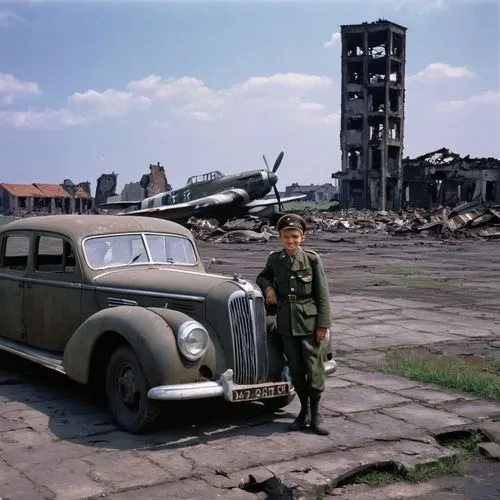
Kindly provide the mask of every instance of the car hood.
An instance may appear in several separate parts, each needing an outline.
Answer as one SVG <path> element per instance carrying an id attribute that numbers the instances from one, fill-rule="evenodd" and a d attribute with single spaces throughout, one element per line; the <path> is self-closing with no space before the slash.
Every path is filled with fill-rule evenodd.
<path id="1" fill-rule="evenodd" d="M 108 271 L 94 278 L 93 285 L 101 287 L 108 287 L 131 290 L 139 290 L 157 292 L 165 292 L 206 297 L 212 288 L 222 283 L 234 281 L 230 277 L 205 273 L 197 271 L 196 272 L 179 269 L 174 269 L 164 266 L 155 266 L 149 267 L 138 266 L 131 268 Z"/>

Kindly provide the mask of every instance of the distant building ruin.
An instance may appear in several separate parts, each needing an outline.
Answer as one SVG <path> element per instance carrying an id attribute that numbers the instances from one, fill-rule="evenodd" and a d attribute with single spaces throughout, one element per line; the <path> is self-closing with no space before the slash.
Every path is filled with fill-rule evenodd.
<path id="1" fill-rule="evenodd" d="M 95 204 L 97 208 L 99 205 L 107 202 L 109 198 L 116 195 L 117 179 L 118 175 L 113 172 L 110 174 L 102 174 L 97 180 L 95 198 Z"/>
<path id="2" fill-rule="evenodd" d="M 478 202 L 485 205 L 492 204 L 500 204 L 500 160 L 493 158 L 479 158 L 463 157 L 445 148 L 430 152 L 413 159 L 407 158 L 403 159 L 403 204 L 428 209 L 443 205 L 453 206 L 461 202 Z"/>
<path id="3" fill-rule="evenodd" d="M 406 27 L 384 20 L 375 22 L 341 26 L 342 54 L 341 117 L 340 139 L 342 156 L 342 171 L 332 174 L 332 178 L 339 179 L 341 208 L 396 209 L 401 207 L 402 181 L 402 159 L 404 128 L 404 97 L 406 42 Z"/>
<path id="4" fill-rule="evenodd" d="M 286 186 L 284 196 L 291 196 L 301 194 L 308 195 L 303 201 L 311 201 L 320 203 L 334 201 L 337 197 L 338 191 L 334 185 L 330 183 L 321 184 L 300 185 L 297 183 L 293 183 L 292 185 Z"/>
<path id="5" fill-rule="evenodd" d="M 68 214 L 77 212 L 82 213 L 87 213 L 93 210 L 93 200 L 90 193 L 90 184 L 87 182 L 75 185 L 67 178 L 63 184 L 46 184 L 42 183 L 22 184 L 0 183 L 0 214 L 10 214 L 19 215 L 31 213 L 40 214 Z"/>

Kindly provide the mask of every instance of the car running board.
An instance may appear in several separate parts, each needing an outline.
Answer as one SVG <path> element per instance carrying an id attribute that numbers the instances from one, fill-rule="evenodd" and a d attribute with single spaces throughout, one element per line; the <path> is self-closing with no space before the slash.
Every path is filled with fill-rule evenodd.
<path id="1" fill-rule="evenodd" d="M 0 339 L 0 350 L 2 350 L 16 355 L 41 365 L 45 367 L 56 371 L 65 374 L 62 357 L 45 350 L 28 346 L 19 342 L 4 339 Z"/>

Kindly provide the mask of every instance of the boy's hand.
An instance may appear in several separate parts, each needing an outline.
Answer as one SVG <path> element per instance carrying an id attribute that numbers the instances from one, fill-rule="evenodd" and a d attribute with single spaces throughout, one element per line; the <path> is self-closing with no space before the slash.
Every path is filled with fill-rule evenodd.
<path id="1" fill-rule="evenodd" d="M 326 338 L 327 332 L 328 331 L 327 328 L 323 327 L 317 327 L 315 330 L 315 339 L 318 343 L 319 342 Z"/>
<path id="2" fill-rule="evenodd" d="M 266 289 L 265 294 L 266 303 L 269 305 L 273 305 L 277 304 L 278 301 L 276 293 L 274 289 L 270 287 Z"/>

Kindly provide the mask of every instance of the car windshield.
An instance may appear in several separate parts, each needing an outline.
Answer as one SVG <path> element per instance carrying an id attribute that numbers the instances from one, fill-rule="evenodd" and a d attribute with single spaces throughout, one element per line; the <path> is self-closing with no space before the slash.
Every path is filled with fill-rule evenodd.
<path id="1" fill-rule="evenodd" d="M 89 266 L 94 269 L 98 269 L 118 266 L 154 263 L 185 265 L 196 265 L 196 255 L 191 242 L 188 238 L 167 234 L 136 233 L 138 234 L 110 235 L 89 238 L 84 243 L 84 251 Z"/>

